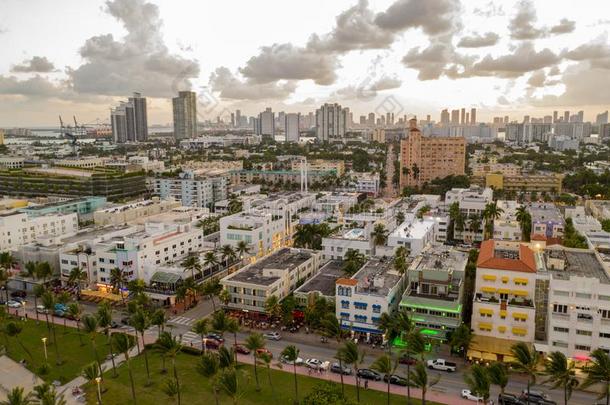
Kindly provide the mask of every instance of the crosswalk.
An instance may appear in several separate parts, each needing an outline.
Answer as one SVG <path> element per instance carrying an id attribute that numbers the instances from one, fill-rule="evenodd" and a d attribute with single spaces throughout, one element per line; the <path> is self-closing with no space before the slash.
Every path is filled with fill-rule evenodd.
<path id="1" fill-rule="evenodd" d="M 197 320 L 187 317 L 181 316 L 177 316 L 168 320 L 168 323 L 178 324 L 181 325 L 190 326 Z"/>
<path id="2" fill-rule="evenodd" d="M 201 336 L 191 331 L 189 331 L 182 334 L 181 343 L 184 345 L 189 346 L 200 347 L 201 345 Z"/>
<path id="3" fill-rule="evenodd" d="M 157 326 L 152 326 L 145 330 L 144 334 L 150 336 L 157 336 L 158 334 L 158 330 Z M 136 329 L 131 326 L 127 325 L 123 325 L 118 329 L 121 331 L 125 333 L 131 334 L 135 334 L 135 330 Z"/>

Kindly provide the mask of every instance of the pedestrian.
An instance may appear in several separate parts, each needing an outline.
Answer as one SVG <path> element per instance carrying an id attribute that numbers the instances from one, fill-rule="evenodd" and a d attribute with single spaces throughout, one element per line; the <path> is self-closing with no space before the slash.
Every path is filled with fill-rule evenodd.
<path id="1" fill-rule="evenodd" d="M 368 380 L 365 380 L 364 386 L 365 390 L 368 389 Z"/>

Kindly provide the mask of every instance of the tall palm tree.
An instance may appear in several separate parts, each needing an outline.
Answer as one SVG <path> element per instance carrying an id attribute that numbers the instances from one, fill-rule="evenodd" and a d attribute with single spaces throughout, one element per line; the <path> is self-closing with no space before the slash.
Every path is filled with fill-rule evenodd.
<path id="1" fill-rule="evenodd" d="M 355 374 L 356 381 L 357 397 L 357 401 L 360 402 L 360 387 L 358 375 L 358 370 L 359 366 L 363 361 L 366 352 L 360 350 L 357 345 L 352 340 L 348 340 L 340 349 L 340 355 L 344 363 L 348 365 L 353 366 Z"/>
<path id="2" fill-rule="evenodd" d="M 599 397 L 600 399 L 605 398 L 606 400 L 606 405 L 610 405 L 610 356 L 604 351 L 598 348 L 591 353 L 592 363 L 585 368 L 586 377 L 581 386 L 582 390 L 594 384 L 600 384 L 602 387 Z"/>
<path id="3" fill-rule="evenodd" d="M 203 354 L 196 368 L 198 373 L 210 381 L 215 400 L 216 405 L 220 404 L 219 403 L 218 392 L 217 385 L 215 379 L 220 370 L 220 366 L 218 356 L 216 353 L 208 352 Z"/>
<path id="4" fill-rule="evenodd" d="M 235 260 L 236 256 L 236 254 L 232 246 L 228 244 L 221 246 L 221 254 L 222 258 L 225 263 L 225 268 L 229 268 L 229 263 Z"/>
<path id="5" fill-rule="evenodd" d="M 209 251 L 204 254 L 204 257 L 203 261 L 204 267 L 207 267 L 212 268 L 218 265 L 218 260 L 214 251 Z M 213 269 L 211 272 L 213 273 Z"/>
<path id="6" fill-rule="evenodd" d="M 96 341 L 97 337 L 98 327 L 98 321 L 96 317 L 92 315 L 86 315 L 82 317 L 83 331 L 89 336 L 94 356 L 101 375 L 103 373 L 102 370 L 100 359 L 98 354 Z"/>
<path id="7" fill-rule="evenodd" d="M 222 289 L 218 295 L 219 301 L 226 307 L 230 303 L 231 299 L 231 295 L 227 289 Z"/>
<path id="8" fill-rule="evenodd" d="M 218 378 L 218 384 L 219 388 L 223 391 L 230 397 L 231 397 L 234 405 L 237 405 L 239 399 L 243 393 L 239 388 L 237 372 L 234 368 L 224 369 L 219 375 Z"/>
<path id="9" fill-rule="evenodd" d="M 54 297 L 56 297 L 56 303 L 61 304 L 66 308 L 70 301 L 72 301 L 72 297 L 71 294 L 66 291 L 62 291 Z M 67 317 L 64 316 L 64 333 L 66 333 L 67 329 Z"/>
<path id="10" fill-rule="evenodd" d="M 34 394 L 39 404 L 44 405 L 66 405 L 67 403 L 63 395 L 64 394 L 58 394 L 54 386 L 49 383 L 44 383 L 34 387 Z"/>
<path id="11" fill-rule="evenodd" d="M 500 388 L 500 393 L 504 393 L 506 385 L 508 384 L 509 378 L 509 372 L 508 368 L 506 364 L 501 362 L 495 362 L 488 366 L 487 370 L 490 382 Z"/>
<path id="12" fill-rule="evenodd" d="M 483 398 L 486 404 L 488 400 L 490 395 L 490 388 L 491 382 L 487 370 L 484 366 L 478 364 L 474 364 L 471 368 L 470 373 L 465 374 L 464 377 L 465 382 L 473 393 Z"/>
<path id="13" fill-rule="evenodd" d="M 217 278 L 213 277 L 204 283 L 202 289 L 202 293 L 212 301 L 213 309 L 215 313 L 216 311 L 215 302 L 214 297 L 218 295 L 222 290 L 222 286 Z"/>
<path id="14" fill-rule="evenodd" d="M 562 388 L 564 391 L 564 405 L 567 405 L 574 389 L 579 385 L 579 381 L 576 376 L 575 366 L 573 362 L 569 362 L 565 355 L 560 352 L 551 352 L 545 360 L 544 367 L 545 368 L 544 373 L 548 378 L 546 382 L 551 383 L 553 389 Z"/>
<path id="15" fill-rule="evenodd" d="M 119 268 L 116 267 L 111 269 L 110 274 L 110 284 L 112 287 L 114 292 L 121 295 L 122 298 L 123 296 L 121 289 L 128 284 L 128 279 L 125 273 Z"/>
<path id="16" fill-rule="evenodd" d="M 373 232 L 371 233 L 371 237 L 375 246 L 378 246 L 386 244 L 388 232 L 383 224 L 379 223 L 374 226 Z"/>
<path id="17" fill-rule="evenodd" d="M 356 273 L 363 266 L 366 261 L 366 257 L 361 253 L 357 250 L 353 249 L 348 249 L 344 256 L 343 260 L 344 264 L 343 267 L 343 271 L 348 275 L 352 275 Z"/>
<path id="18" fill-rule="evenodd" d="M 9 337 L 14 337 L 17 342 L 20 346 L 23 351 L 27 354 L 30 359 L 31 363 L 35 362 L 30 351 L 23 343 L 23 341 L 19 337 L 23 329 L 22 325 L 13 321 L 9 321 L 4 327 L 4 333 Z"/>
<path id="19" fill-rule="evenodd" d="M 483 211 L 483 218 L 485 223 L 485 227 L 486 239 L 492 238 L 493 232 L 493 222 L 499 218 L 504 211 L 503 209 L 497 206 L 497 201 L 488 204 L 485 207 Z"/>
<path id="20" fill-rule="evenodd" d="M 278 319 L 281 317 L 282 309 L 281 304 L 279 298 L 275 295 L 271 295 L 266 299 L 264 304 L 265 312 L 273 319 Z"/>
<path id="21" fill-rule="evenodd" d="M 0 287 L 5 290 L 6 299 L 7 303 L 9 301 L 8 284 L 9 277 L 9 273 L 8 269 L 0 268 Z"/>
<path id="22" fill-rule="evenodd" d="M 112 309 L 108 303 L 105 302 L 98 306 L 98 309 L 96 315 L 98 327 L 102 328 L 105 335 L 106 335 L 111 357 L 113 370 L 113 376 L 115 379 L 118 375 L 116 369 L 110 329 L 112 325 Z"/>
<path id="23" fill-rule="evenodd" d="M 173 337 L 170 333 L 166 332 L 162 332 L 161 335 L 157 341 L 156 346 L 161 355 L 170 358 L 172 362 L 173 374 L 178 390 L 178 405 L 182 404 L 181 403 L 181 392 L 179 380 L 176 365 L 176 358 L 179 353 L 181 349 L 181 345 L 178 341 L 176 337 Z"/>
<path id="24" fill-rule="evenodd" d="M 50 263 L 46 261 L 42 261 L 44 262 L 38 262 L 36 265 L 36 270 L 37 278 L 42 279 L 43 283 L 43 285 L 46 285 L 47 278 L 51 277 L 53 274 L 53 270 L 51 267 Z"/>
<path id="25" fill-rule="evenodd" d="M 33 288 L 34 304 L 34 308 L 36 309 L 38 306 L 38 299 L 43 295 L 46 290 L 43 284 L 35 284 Z M 39 311 L 35 310 L 36 315 L 36 320 L 38 323 L 39 319 Z"/>
<path id="26" fill-rule="evenodd" d="M 165 325 L 167 321 L 166 312 L 161 308 L 157 308 L 151 315 L 150 320 L 152 325 L 157 326 L 158 330 L 158 336 L 159 338 L 160 334 L 164 329 Z"/>
<path id="27" fill-rule="evenodd" d="M 240 256 L 240 260 L 243 260 L 244 257 L 249 254 L 251 249 L 250 248 L 248 244 L 244 241 L 239 241 L 236 247 L 236 253 Z"/>
<path id="28" fill-rule="evenodd" d="M 407 356 L 411 358 L 415 358 L 417 356 L 423 356 L 426 346 L 426 341 L 425 339 L 419 330 L 413 330 L 407 334 L 405 340 L 407 344 L 406 345 L 405 349 L 401 351 L 401 356 Z M 410 404 L 411 402 L 411 389 L 410 381 L 411 363 L 409 360 L 407 363 L 407 372 L 406 376 L 407 382 L 407 403 Z"/>
<path id="29" fill-rule="evenodd" d="M 234 340 L 234 344 L 236 347 L 237 343 L 237 333 L 239 332 L 240 328 L 239 322 L 235 318 L 231 317 L 230 316 L 227 320 L 225 327 L 226 332 L 231 333 L 233 334 Z M 235 363 L 237 363 L 237 353 L 238 352 L 234 351 L 235 357 Z"/>
<path id="30" fill-rule="evenodd" d="M 461 351 L 465 358 L 470 344 L 472 340 L 473 336 L 472 332 L 470 328 L 467 324 L 462 323 L 461 325 L 452 332 L 449 341 L 449 343 L 452 349 Z"/>
<path id="31" fill-rule="evenodd" d="M 185 271 L 190 271 L 191 273 L 191 277 L 194 281 L 195 277 L 195 272 L 201 273 L 202 269 L 201 264 L 199 258 L 199 256 L 195 254 L 190 254 L 181 264 Z"/>
<path id="32" fill-rule="evenodd" d="M 68 283 L 77 287 L 77 299 L 80 299 L 81 294 L 82 282 L 86 280 L 88 276 L 86 271 L 80 267 L 77 266 L 72 269 L 69 274 L 68 279 Z"/>
<path id="33" fill-rule="evenodd" d="M 387 404 L 390 405 L 390 391 L 391 377 L 395 372 L 398 366 L 398 361 L 392 359 L 390 354 L 383 354 L 375 360 L 371 367 L 374 370 L 382 374 L 383 375 L 387 376 Z"/>
<path id="34" fill-rule="evenodd" d="M 525 242 L 530 240 L 531 226 L 531 215 L 528 211 L 525 205 L 522 205 L 516 209 L 516 218 L 521 228 L 522 234 L 522 238 Z"/>
<path id="35" fill-rule="evenodd" d="M 56 359 L 56 364 L 58 365 L 62 363 L 60 355 L 59 346 L 57 338 L 56 339 L 55 323 L 49 323 L 49 319 L 48 316 L 49 312 L 52 313 L 55 311 L 55 297 L 50 291 L 46 291 L 41 298 L 42 298 L 42 304 L 45 309 L 45 313 L 47 321 L 47 328 L 52 332 L 53 338 L 53 344 L 55 349 Z"/>
<path id="36" fill-rule="evenodd" d="M 204 318 L 197 320 L 193 326 L 192 331 L 197 334 L 201 336 L 202 351 L 202 355 L 206 353 L 207 349 L 207 346 L 205 342 L 206 336 L 210 331 L 210 323 L 208 318 Z"/>
<path id="37" fill-rule="evenodd" d="M 253 356 L 254 362 L 254 371 L 256 383 L 256 390 L 260 392 L 260 386 L 258 377 L 257 362 L 258 350 L 262 349 L 265 345 L 265 341 L 263 337 L 260 333 L 251 333 L 247 338 L 245 342 L 245 346 L 250 350 Z"/>
<path id="38" fill-rule="evenodd" d="M 300 351 L 297 347 L 293 345 L 288 345 L 290 346 L 285 347 L 281 354 L 282 357 L 293 365 L 294 382 L 295 396 L 295 403 L 298 403 L 298 382 L 296 368 L 296 362 L 299 356 Z"/>
<path id="39" fill-rule="evenodd" d="M 342 339 L 348 332 L 342 329 L 339 321 L 336 317 L 334 313 L 329 313 L 321 320 L 321 330 L 323 335 L 329 338 L 335 338 L 338 344 Z M 337 350 L 335 357 L 339 362 L 340 369 L 343 370 L 343 359 L 341 355 L 341 350 Z M 344 395 L 344 378 L 343 373 L 340 373 L 340 379 L 341 385 L 342 395 Z"/>
<path id="40" fill-rule="evenodd" d="M 97 364 L 94 361 L 83 368 L 81 375 L 86 379 L 88 383 L 93 383 L 99 377 L 101 378 Z M 102 405 L 101 390 L 96 390 L 97 400 L 98 398 L 98 404 Z"/>
<path id="41" fill-rule="evenodd" d="M 530 389 L 531 385 L 535 383 L 538 372 L 537 367 L 538 367 L 539 357 L 538 352 L 529 348 L 528 345 L 523 342 L 518 342 L 511 347 L 510 351 L 515 360 L 512 364 L 514 370 L 522 373 L 527 376 L 527 393 L 529 399 Z"/>
<path id="42" fill-rule="evenodd" d="M 82 306 L 76 302 L 68 304 L 67 310 L 67 314 L 75 321 L 77 328 L 77 333 L 81 347 L 84 345 L 80 328 L 80 323 L 83 312 Z"/>
<path id="43" fill-rule="evenodd" d="M 421 404 L 426 405 L 426 394 L 429 388 L 437 384 L 440 380 L 441 377 L 439 373 L 435 378 L 431 379 L 429 377 L 425 366 L 422 362 L 418 362 L 412 371 L 409 372 L 409 378 L 408 383 L 413 387 L 419 388 L 422 392 Z"/>
<path id="44" fill-rule="evenodd" d="M 230 318 L 226 314 L 224 311 L 220 310 L 213 313 L 211 321 L 212 328 L 217 332 L 223 335 L 227 328 L 228 323 Z"/>
<path id="45" fill-rule="evenodd" d="M 25 394 L 23 387 L 15 387 L 6 393 L 6 400 L 0 401 L 0 405 L 34 405 L 35 403 L 32 393 Z"/>
<path id="46" fill-rule="evenodd" d="M 125 360 L 127 364 L 130 381 L 132 397 L 134 405 L 137 403 L 136 393 L 135 388 L 135 383 L 131 363 L 129 352 L 131 348 L 131 343 L 127 335 L 120 333 L 111 335 L 114 340 L 114 345 L 118 351 L 124 354 Z M 102 372 L 100 367 L 100 373 Z"/>
<path id="47" fill-rule="evenodd" d="M 273 357 L 270 353 L 261 353 L 259 356 L 259 360 L 264 364 L 267 370 L 267 374 L 269 385 L 271 389 L 272 398 L 273 397 L 275 397 L 275 392 L 274 387 L 272 381 L 271 365 Z M 294 402 L 294 403 L 298 403 L 298 398 Z"/>
<path id="48" fill-rule="evenodd" d="M 150 325 L 150 320 L 147 312 L 140 308 L 131 316 L 130 321 L 131 326 L 135 329 L 136 333 L 136 344 L 139 346 L 137 335 L 139 332 L 142 342 L 142 352 L 144 353 L 145 363 L 147 375 L 147 386 L 149 386 L 151 382 L 148 358 L 148 352 L 146 349 L 144 338 L 144 334 L 146 330 Z"/>

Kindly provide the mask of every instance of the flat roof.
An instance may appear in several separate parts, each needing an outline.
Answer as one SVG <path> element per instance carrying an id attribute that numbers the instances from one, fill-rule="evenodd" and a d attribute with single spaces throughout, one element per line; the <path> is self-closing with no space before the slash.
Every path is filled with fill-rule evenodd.
<path id="1" fill-rule="evenodd" d="M 369 259 L 364 265 L 352 278 L 358 281 L 357 288 L 358 293 L 382 296 L 387 296 L 390 290 L 396 286 L 401 281 L 401 276 L 394 268 L 392 259 Z"/>
<path id="2" fill-rule="evenodd" d="M 429 230 L 435 226 L 435 221 L 430 219 L 425 218 L 421 219 L 416 218 L 414 214 L 407 214 L 405 221 L 392 231 L 389 237 L 394 237 L 412 239 L 420 239 L 424 237 L 429 231 Z"/>
<path id="3" fill-rule="evenodd" d="M 22 208 L 19 209 L 22 211 L 37 211 L 55 207 L 59 207 L 61 206 L 75 204 L 89 201 L 90 199 L 94 199 L 105 198 L 103 197 L 96 197 L 91 196 L 87 197 L 82 197 L 60 201 L 42 204 L 40 205 L 33 205 Z"/>
<path id="4" fill-rule="evenodd" d="M 450 271 L 450 270 L 463 272 L 466 266 L 468 259 L 468 254 L 464 252 L 445 245 L 441 245 L 439 246 L 435 246 L 422 252 L 418 258 L 417 257 L 413 263 L 413 270 L 424 270 L 429 269 Z"/>
<path id="5" fill-rule="evenodd" d="M 610 284 L 610 278 L 596 256 L 594 252 L 588 251 L 577 252 L 561 249 L 563 250 L 547 250 L 549 256 L 553 258 L 563 258 L 565 261 L 565 270 L 554 270 L 548 269 L 555 278 L 561 280 L 569 280 L 571 276 L 594 278 L 598 279 L 602 284 Z"/>
<path id="6" fill-rule="evenodd" d="M 266 270 L 272 270 L 286 272 L 291 272 L 296 268 L 309 260 L 313 257 L 313 253 L 309 251 L 298 249 L 283 248 L 278 251 L 261 259 L 253 264 L 245 267 L 237 272 L 230 275 L 224 279 L 227 280 L 252 284 L 263 286 L 268 286 L 272 284 L 280 278 L 279 276 L 267 274 Z"/>
<path id="7" fill-rule="evenodd" d="M 552 221 L 563 222 L 564 220 L 558 208 L 554 204 L 550 203 L 532 203 L 528 208 L 532 218 L 532 221 Z"/>
<path id="8" fill-rule="evenodd" d="M 336 260 L 331 260 L 322 267 L 317 274 L 298 288 L 295 292 L 305 293 L 318 292 L 325 296 L 335 296 L 335 290 L 336 280 L 344 276 L 343 268 L 344 264 L 342 261 Z"/>
<path id="9" fill-rule="evenodd" d="M 364 241 L 368 239 L 364 228 L 340 228 L 334 233 L 329 237 L 332 238 L 344 239 L 355 240 L 360 240 Z"/>

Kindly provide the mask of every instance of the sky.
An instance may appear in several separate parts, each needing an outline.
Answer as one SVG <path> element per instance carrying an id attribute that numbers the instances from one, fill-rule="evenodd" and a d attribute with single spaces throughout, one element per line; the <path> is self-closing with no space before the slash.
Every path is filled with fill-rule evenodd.
<path id="1" fill-rule="evenodd" d="M 209 1 L 187 0 L 0 0 L 0 127 L 56 125 L 58 114 L 70 119 L 75 114 L 81 123 L 108 122 L 110 108 L 136 91 L 149 98 L 149 124 L 171 124 L 171 99 L 178 91 L 190 89 L 198 93 L 200 119 L 225 117 L 236 108 L 251 116 L 268 106 L 277 111 L 308 113 L 324 102 L 337 102 L 352 109 L 355 116 L 372 112 L 423 116 L 429 114 L 437 121 L 442 108 L 477 108 L 480 120 L 507 115 L 518 120 L 522 115 L 541 116 L 556 110 L 585 110 L 586 120 L 610 108 L 610 52 L 608 4 L 606 0 L 561 0 L 547 1 L 509 0 L 269 0 L 259 1 L 237 0 Z"/>

